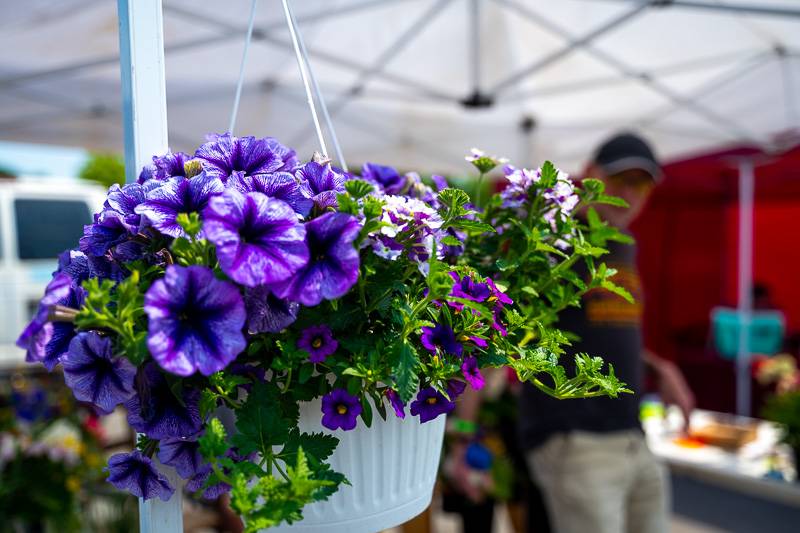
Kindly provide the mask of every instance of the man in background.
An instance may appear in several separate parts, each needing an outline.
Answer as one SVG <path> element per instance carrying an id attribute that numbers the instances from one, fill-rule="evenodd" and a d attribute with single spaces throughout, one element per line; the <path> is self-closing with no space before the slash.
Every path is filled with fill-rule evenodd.
<path id="1" fill-rule="evenodd" d="M 639 421 L 639 405 L 645 367 L 652 372 L 664 402 L 679 406 L 687 419 L 694 405 L 694 397 L 676 366 L 643 348 L 641 327 L 642 293 L 635 265 L 635 246 L 610 242 L 604 261 L 618 272 L 613 281 L 629 290 L 637 302 L 632 304 L 607 291 L 592 291 L 583 298 L 581 307 L 564 310 L 559 321 L 559 327 L 578 336 L 570 351 L 601 356 L 614 367 L 616 374 L 635 392 L 616 398 L 596 398 L 577 401 L 552 399 L 526 383 L 520 397 L 519 428 L 528 463 L 544 497 L 551 525 L 556 533 L 666 533 L 668 529 L 668 482 L 664 468 L 649 451 Z M 643 208 L 653 187 L 662 176 L 659 165 L 648 143 L 633 134 L 625 133 L 613 137 L 599 147 L 585 175 L 604 181 L 607 194 L 623 198 L 630 205 L 627 209 L 604 205 L 595 207 L 601 217 L 624 232 Z"/>

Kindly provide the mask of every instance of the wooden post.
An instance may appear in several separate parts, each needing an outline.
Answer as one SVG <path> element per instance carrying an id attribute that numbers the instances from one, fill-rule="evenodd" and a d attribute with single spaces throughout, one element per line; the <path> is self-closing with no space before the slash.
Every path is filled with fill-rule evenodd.
<path id="1" fill-rule="evenodd" d="M 162 8 L 162 0 L 118 0 L 118 7 L 123 118 L 126 182 L 133 182 L 144 165 L 150 163 L 153 155 L 165 153 L 168 147 Z M 140 528 L 141 533 L 179 533 L 183 531 L 181 491 L 182 483 L 173 468 L 159 466 L 176 490 L 172 498 L 167 502 L 155 499 L 139 502 Z"/>

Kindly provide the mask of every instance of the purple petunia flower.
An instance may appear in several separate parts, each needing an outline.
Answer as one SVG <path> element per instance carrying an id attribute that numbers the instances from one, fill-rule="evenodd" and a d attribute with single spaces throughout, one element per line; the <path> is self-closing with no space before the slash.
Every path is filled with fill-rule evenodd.
<path id="1" fill-rule="evenodd" d="M 421 342 L 426 349 L 435 354 L 438 348 L 445 353 L 461 356 L 463 352 L 463 346 L 457 342 L 454 332 L 451 327 L 437 322 L 434 327 L 422 327 Z"/>
<path id="2" fill-rule="evenodd" d="M 228 133 L 220 135 L 211 136 L 209 141 L 200 146 L 195 153 L 195 157 L 201 160 L 203 167 L 208 174 L 219 179 L 224 183 L 231 177 L 235 175 L 246 175 L 267 174 L 279 171 L 291 171 L 297 164 L 297 159 L 294 151 L 286 147 L 273 138 L 235 137 Z"/>
<path id="3" fill-rule="evenodd" d="M 271 286 L 277 296 L 309 306 L 317 305 L 324 299 L 331 300 L 343 296 L 356 282 L 358 278 L 360 261 L 354 242 L 360 230 L 360 226 L 356 218 L 348 214 L 328 212 L 306 223 L 306 241 L 311 259 L 306 266 L 298 271 L 292 278 Z"/>
<path id="4" fill-rule="evenodd" d="M 278 333 L 296 321 L 300 306 L 298 303 L 280 299 L 274 295 L 268 287 L 264 286 L 246 288 L 244 298 L 247 314 L 247 328 L 250 333 Z"/>
<path id="5" fill-rule="evenodd" d="M 85 293 L 83 289 L 75 285 L 68 274 L 63 272 L 56 274 L 46 288 L 45 293 L 40 303 L 36 314 L 17 340 L 16 345 L 26 351 L 26 362 L 42 362 L 48 371 L 52 370 L 67 351 L 70 343 L 75 334 L 75 328 L 73 324 L 68 322 L 52 322 L 48 320 L 51 307 L 56 304 L 78 310 L 82 306 Z"/>
<path id="6" fill-rule="evenodd" d="M 407 178 L 399 173 L 395 168 L 371 163 L 367 163 L 362 166 L 362 177 L 369 182 L 378 185 L 383 193 L 392 195 L 400 194 L 407 184 Z"/>
<path id="7" fill-rule="evenodd" d="M 178 438 L 189 438 L 197 434 L 201 429 L 202 422 L 199 411 L 199 390 L 179 387 L 174 390 L 154 363 L 150 363 L 140 369 L 135 382 L 137 394 L 126 402 L 125 406 L 128 411 L 128 424 L 137 431 L 153 439 Z"/>
<path id="8" fill-rule="evenodd" d="M 67 355 L 61 359 L 65 382 L 72 390 L 75 397 L 79 400 L 93 403 L 104 415 L 112 412 L 115 407 L 131 398 L 134 393 L 133 384 L 137 369 L 124 357 L 115 358 L 112 349 L 112 340 L 108 337 L 102 337 L 94 332 L 82 332 L 71 340 Z"/>
<path id="9" fill-rule="evenodd" d="M 153 164 L 144 166 L 139 176 L 137 182 L 141 185 L 149 180 L 163 181 L 173 177 L 185 177 L 185 164 L 192 158 L 188 154 L 181 152 L 168 152 L 162 156 L 152 156 Z"/>
<path id="10" fill-rule="evenodd" d="M 127 184 L 121 187 L 117 184 L 112 185 L 109 190 L 107 198 L 104 205 L 105 209 L 113 211 L 121 215 L 124 223 L 130 233 L 135 234 L 138 232 L 141 220 L 141 215 L 135 212 L 135 208 L 146 200 L 146 191 L 156 189 L 159 182 L 152 182 L 152 185 L 143 185 L 136 183 Z"/>
<path id="11" fill-rule="evenodd" d="M 427 387 L 419 392 L 416 399 L 410 404 L 410 412 L 412 416 L 419 416 L 421 424 L 432 420 L 443 414 L 453 411 L 455 407 L 455 402 L 447 399 L 445 396 L 432 387 Z"/>
<path id="12" fill-rule="evenodd" d="M 201 454 L 198 441 L 191 438 L 166 438 L 159 441 L 159 448 L 157 456 L 160 462 L 166 465 L 174 467 L 178 474 L 184 479 L 188 479 L 194 476 L 201 471 L 204 464 L 203 458 Z"/>
<path id="13" fill-rule="evenodd" d="M 246 317 L 244 303 L 237 287 L 231 283 L 217 279 L 211 269 L 203 266 L 185 266 L 169 265 L 163 278 L 155 281 L 144 296 L 144 309 L 149 318 L 147 345 L 154 359 L 167 371 L 182 376 L 188 376 L 197 371 L 206 376 L 223 369 L 245 349 L 247 344 L 242 331 Z"/>
<path id="14" fill-rule="evenodd" d="M 58 255 L 58 265 L 57 272 L 65 274 L 69 276 L 75 286 L 78 286 L 92 275 L 91 268 L 88 258 L 84 253 L 78 250 L 67 250 Z"/>
<path id="15" fill-rule="evenodd" d="M 289 278 L 308 263 L 309 251 L 305 241 L 306 229 L 298 219 L 293 209 L 286 203 L 257 192 L 243 194 L 234 189 L 228 189 L 222 195 L 211 198 L 203 214 L 203 230 L 207 239 L 215 245 L 221 269 L 236 282 L 249 287 L 280 282 Z"/>
<path id="16" fill-rule="evenodd" d="M 295 212 L 305 217 L 309 215 L 314 205 L 314 200 L 308 197 L 307 193 L 293 175 L 287 172 L 277 172 L 270 174 L 259 174 L 252 176 L 237 174 L 231 177 L 227 183 L 227 188 L 233 188 L 243 193 L 252 192 L 260 192 L 270 197 L 285 201 L 293 208 Z"/>
<path id="17" fill-rule="evenodd" d="M 322 165 L 314 161 L 310 161 L 296 170 L 295 176 L 304 186 L 307 196 L 312 199 L 317 209 L 321 211 L 330 208 L 338 208 L 337 194 L 345 192 L 344 184 L 346 180 L 344 175 L 334 170 L 330 164 Z"/>
<path id="18" fill-rule="evenodd" d="M 203 212 L 211 196 L 224 191 L 224 185 L 219 179 L 205 173 L 196 176 L 189 178 L 175 177 L 168 180 L 162 185 L 146 194 L 146 201 L 136 207 L 134 212 L 145 217 L 157 230 L 166 235 L 173 237 L 183 236 L 185 232 L 176 220 L 179 213 Z"/>
<path id="19" fill-rule="evenodd" d="M 331 391 L 322 398 L 322 425 L 329 429 L 334 430 L 340 428 L 344 430 L 351 430 L 355 428 L 357 421 L 357 417 L 362 413 L 362 407 L 357 397 L 349 394 L 346 390 L 338 388 Z"/>
<path id="20" fill-rule="evenodd" d="M 405 403 L 401 399 L 397 393 L 397 392 L 392 389 L 387 389 L 385 393 L 397 417 L 404 419 L 406 415 L 405 414 Z"/>
<path id="21" fill-rule="evenodd" d="M 302 331 L 297 343 L 298 348 L 306 351 L 309 355 L 309 360 L 314 363 L 319 363 L 324 361 L 326 357 L 335 352 L 338 347 L 338 341 L 333 337 L 332 332 L 328 326 L 324 325 L 315 325 L 307 328 Z"/>
<path id="22" fill-rule="evenodd" d="M 484 386 L 485 380 L 478 367 L 478 363 L 476 358 L 472 356 L 468 356 L 462 361 L 461 369 L 464 377 L 474 390 L 479 390 Z"/>
<path id="23" fill-rule="evenodd" d="M 145 500 L 157 497 L 167 502 L 174 492 L 173 488 L 166 477 L 157 471 L 151 458 L 144 456 L 138 449 L 128 453 L 119 453 L 112 456 L 109 460 L 107 469 L 109 473 L 107 481 L 117 488 L 128 492 Z"/>
<path id="24" fill-rule="evenodd" d="M 79 241 L 79 247 L 81 251 L 88 255 L 103 256 L 107 251 L 120 244 L 126 241 L 130 238 L 129 226 L 125 221 L 125 217 L 113 210 L 108 209 L 94 215 L 94 223 L 84 226 L 84 232 Z"/>

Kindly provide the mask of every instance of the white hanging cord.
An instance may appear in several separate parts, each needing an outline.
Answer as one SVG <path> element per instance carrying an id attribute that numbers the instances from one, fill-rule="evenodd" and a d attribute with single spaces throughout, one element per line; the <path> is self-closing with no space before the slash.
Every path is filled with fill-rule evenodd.
<path id="1" fill-rule="evenodd" d="M 308 104 L 310 109 L 322 154 L 326 159 L 328 156 L 327 151 L 322 130 L 317 113 L 307 71 L 307 67 L 303 59 L 299 43 L 290 8 L 287 0 L 282 0 L 283 8 L 293 45 L 301 76 L 304 86 Z"/>
<path id="2" fill-rule="evenodd" d="M 335 154 L 342 169 L 347 172 L 348 168 L 344 157 L 326 104 L 309 61 L 303 38 L 295 19 L 293 13 L 289 10 L 290 19 L 298 40 L 302 60 L 306 65 L 314 94 L 320 107 L 321 112 L 327 128 L 330 134 Z"/>
<path id="3" fill-rule="evenodd" d="M 238 80 L 236 88 L 235 98 L 229 124 L 228 132 L 233 135 L 239 108 L 240 100 L 243 87 L 245 69 L 249 48 L 252 38 L 256 10 L 257 0 L 252 0 L 251 5 L 250 16 L 240 68 Z"/>

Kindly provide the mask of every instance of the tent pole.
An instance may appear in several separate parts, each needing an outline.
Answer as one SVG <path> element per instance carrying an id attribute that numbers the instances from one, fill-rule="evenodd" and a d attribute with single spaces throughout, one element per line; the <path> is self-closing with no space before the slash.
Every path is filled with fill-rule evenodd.
<path id="1" fill-rule="evenodd" d="M 785 17 L 800 17 L 800 9 L 778 6 L 773 6 L 753 4 L 735 4 L 725 3 L 718 1 L 684 0 L 670 0 L 661 2 L 662 7 L 669 8 L 686 8 L 713 11 L 730 12 L 745 14 Z M 657 0 L 652 3 L 656 4 Z"/>
<path id="2" fill-rule="evenodd" d="M 743 416 L 749 416 L 751 405 L 751 386 L 750 367 L 749 332 L 752 310 L 752 287 L 753 241 L 754 177 L 754 167 L 752 159 L 741 159 L 739 163 L 739 192 L 738 196 L 739 206 L 738 239 L 738 310 L 740 326 L 739 331 L 738 352 L 736 362 L 736 406 L 737 414 Z"/>
<path id="3" fill-rule="evenodd" d="M 130 183 L 136 180 L 139 169 L 150 162 L 151 155 L 164 153 L 168 148 L 162 7 L 162 0 L 117 0 L 119 22 L 120 56 L 126 181 Z M 167 503 L 157 499 L 139 500 L 140 532 L 145 533 L 175 533 L 183 531 L 181 494 L 182 484 L 173 468 L 160 467 L 176 491 Z"/>

